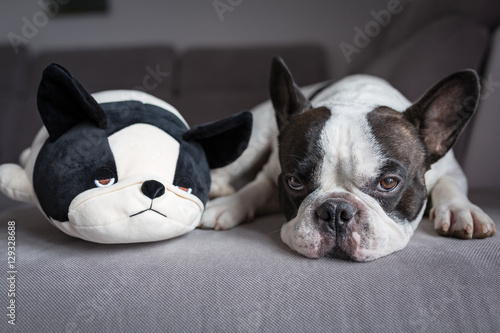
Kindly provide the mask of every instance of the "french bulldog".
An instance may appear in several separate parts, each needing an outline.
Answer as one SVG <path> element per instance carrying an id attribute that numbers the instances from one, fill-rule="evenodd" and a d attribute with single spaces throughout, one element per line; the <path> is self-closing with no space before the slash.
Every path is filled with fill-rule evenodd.
<path id="1" fill-rule="evenodd" d="M 282 59 L 275 57 L 272 62 L 270 80 L 270 100 L 252 109 L 254 117 L 253 131 L 249 147 L 239 159 L 224 168 L 214 170 L 212 174 L 211 200 L 200 222 L 204 228 L 229 229 L 243 221 L 252 219 L 256 211 L 267 204 L 278 192 L 279 202 L 287 221 L 281 228 L 281 240 L 291 248 L 306 257 L 315 258 L 327 256 L 363 262 L 373 260 L 402 249 L 407 245 L 424 214 L 428 197 L 433 204 L 429 214 L 435 229 L 441 235 L 467 239 L 490 237 L 496 233 L 495 224 L 484 212 L 467 198 L 467 179 L 450 150 L 476 110 L 480 93 L 479 78 L 473 70 L 466 70 L 455 73 L 438 82 L 413 104 L 387 82 L 379 78 L 366 75 L 352 75 L 333 83 L 319 84 L 299 89 Z M 267 160 L 253 179 L 234 192 L 233 184 L 268 155 Z"/>

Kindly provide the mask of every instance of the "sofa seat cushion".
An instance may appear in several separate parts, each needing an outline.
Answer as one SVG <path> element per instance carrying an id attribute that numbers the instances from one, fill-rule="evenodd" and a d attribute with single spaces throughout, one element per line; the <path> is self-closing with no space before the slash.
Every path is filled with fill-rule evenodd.
<path id="1" fill-rule="evenodd" d="M 227 231 L 195 230 L 183 236 L 162 242 L 121 245 L 96 244 L 70 237 L 49 225 L 34 207 L 25 206 L 0 215 L 4 225 L 0 230 L 3 247 L 7 247 L 7 221 L 16 221 L 16 301 L 18 305 L 16 329 L 26 332 L 70 331 L 131 332 L 157 331 L 298 332 L 418 332 L 468 332 L 493 331 L 500 327 L 500 295 L 498 291 L 500 263 L 500 235 L 478 241 L 439 237 L 428 220 L 423 220 L 407 247 L 401 251 L 371 262 L 361 263 L 329 258 L 307 259 L 290 250 L 280 239 L 280 227 L 285 219 L 280 215 L 272 215 Z M 485 208 L 495 221 L 500 221 L 500 208 Z"/>

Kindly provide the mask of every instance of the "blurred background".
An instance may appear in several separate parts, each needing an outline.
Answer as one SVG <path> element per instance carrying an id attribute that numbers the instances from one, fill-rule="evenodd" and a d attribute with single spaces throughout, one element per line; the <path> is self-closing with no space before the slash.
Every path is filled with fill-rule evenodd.
<path id="1" fill-rule="evenodd" d="M 40 0 L 35 1 L 0 1 L 0 163 L 16 162 L 20 152 L 29 145 L 41 125 L 36 106 L 36 93 L 42 70 L 51 62 L 58 62 L 72 72 L 90 92 L 111 89 L 140 89 L 163 99 L 177 107 L 191 125 L 218 119 L 251 107 L 267 98 L 269 65 L 272 56 L 278 54 L 284 58 L 300 85 L 338 78 L 354 73 L 367 73 L 385 77 L 411 100 L 415 100 L 433 84 L 445 76 L 463 68 L 475 68 L 484 82 L 480 109 L 454 150 L 469 178 L 471 194 L 479 200 L 500 204 L 500 31 L 500 2 L 493 0 L 412 0 L 335 1 L 323 0 L 197 0 L 171 1 L 149 0 L 140 1 L 124 0 Z M 2 195 L 0 199 L 0 210 L 15 204 Z"/>

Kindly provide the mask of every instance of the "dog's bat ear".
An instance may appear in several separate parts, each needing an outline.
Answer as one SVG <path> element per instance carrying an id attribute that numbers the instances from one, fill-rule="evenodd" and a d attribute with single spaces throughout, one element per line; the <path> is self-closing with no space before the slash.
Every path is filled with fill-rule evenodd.
<path id="1" fill-rule="evenodd" d="M 238 158 L 244 151 L 247 147 L 251 136 L 253 119 L 252 115 L 248 110 L 218 121 L 196 126 L 187 131 L 182 138 L 187 141 L 196 141 L 202 146 L 209 164 L 210 168 L 218 168 L 229 164 Z"/>
<path id="2" fill-rule="evenodd" d="M 465 70 L 455 73 L 445 78 L 436 84 L 429 90 L 415 103 L 404 112 L 404 117 L 415 125 L 427 151 L 427 159 L 428 165 L 435 163 L 449 151 L 452 147 L 476 110 L 478 104 L 480 93 L 480 82 L 477 73 L 473 70 Z"/>
<path id="3" fill-rule="evenodd" d="M 68 71 L 60 65 L 55 64 L 51 64 L 45 68 L 42 75 L 42 79 L 39 86 L 37 98 L 37 106 L 43 122 L 50 136 L 49 140 L 54 141 L 78 123 L 85 121 L 90 122 L 103 129 L 107 127 L 107 119 L 105 113 L 96 101 Z"/>
<path id="4" fill-rule="evenodd" d="M 312 107 L 308 99 L 303 95 L 293 79 L 292 75 L 284 62 L 281 58 L 276 56 L 272 60 L 270 78 L 270 96 L 275 111 L 278 127 L 281 130 L 289 121 L 292 116 Z"/>

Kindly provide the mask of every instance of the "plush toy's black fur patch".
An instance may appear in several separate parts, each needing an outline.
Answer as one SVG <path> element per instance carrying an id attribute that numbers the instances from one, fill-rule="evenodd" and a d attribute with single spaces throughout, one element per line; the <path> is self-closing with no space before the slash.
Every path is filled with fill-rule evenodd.
<path id="1" fill-rule="evenodd" d="M 84 121 L 88 121 L 93 123 L 100 128 L 107 128 L 106 116 L 95 100 L 67 70 L 61 66 L 53 64 L 45 69 L 43 75 L 38 91 L 37 100 L 37 105 L 44 124 L 50 135 L 50 140 L 55 140 L 65 133 L 71 128 L 77 124 Z"/>
<path id="2" fill-rule="evenodd" d="M 109 145 L 106 132 L 90 123 L 86 122 L 76 125 L 63 135 L 54 141 L 47 140 L 38 154 L 33 175 L 33 186 L 40 204 L 46 215 L 60 221 L 68 221 L 68 209 L 71 202 L 76 196 L 86 190 L 96 187 L 94 183 L 94 175 L 104 168 L 111 171 L 116 175 L 116 167 L 114 158 Z"/>

